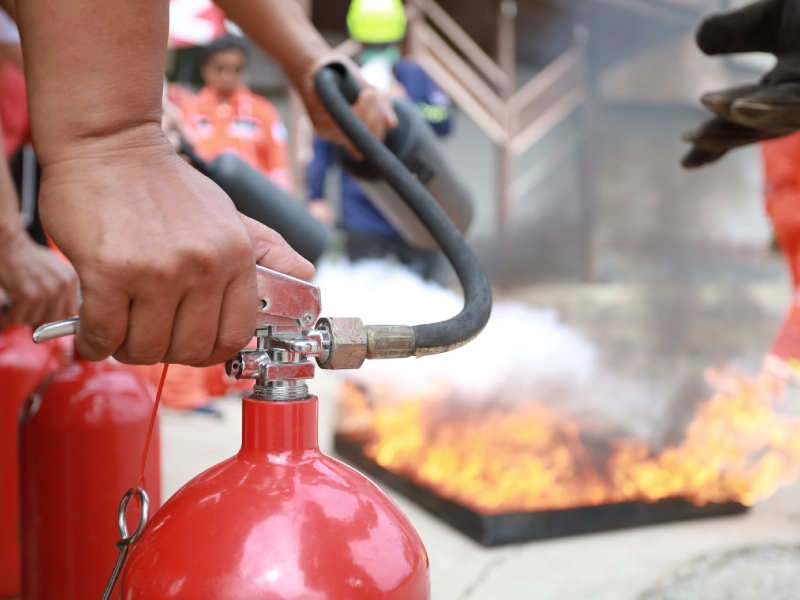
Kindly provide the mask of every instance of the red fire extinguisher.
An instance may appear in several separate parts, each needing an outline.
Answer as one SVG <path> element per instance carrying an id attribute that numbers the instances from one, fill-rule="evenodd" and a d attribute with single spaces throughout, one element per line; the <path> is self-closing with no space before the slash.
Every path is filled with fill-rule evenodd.
<path id="1" fill-rule="evenodd" d="M 420 538 L 400 509 L 364 476 L 322 453 L 317 446 L 317 398 L 311 395 L 300 401 L 272 402 L 250 397 L 243 400 L 243 440 L 239 454 L 196 477 L 161 508 L 130 552 L 122 578 L 122 598 L 132 600 L 191 599 L 238 600 L 308 598 L 332 600 L 423 600 L 429 598 L 428 559 Z"/>
<path id="2" fill-rule="evenodd" d="M 26 404 L 20 414 L 20 457 L 22 513 L 22 600 L 86 600 L 101 597 L 118 554 L 114 543 L 120 538 L 115 519 L 121 497 L 136 479 L 139 472 L 142 449 L 148 428 L 154 401 L 152 390 L 135 374 L 107 361 L 95 363 L 76 357 L 72 364 L 55 373 Z M 145 474 L 152 506 L 158 507 L 160 495 L 159 435 L 156 428 Z M 130 503 L 131 522 L 136 523 L 135 505 Z"/>
<path id="3" fill-rule="evenodd" d="M 317 397 L 310 395 L 306 381 L 314 377 L 313 357 L 323 369 L 358 369 L 365 360 L 430 355 L 455 349 L 475 338 L 487 322 L 491 309 L 491 290 L 485 273 L 454 225 L 421 184 L 353 115 L 348 105 L 358 96 L 357 82 L 346 80 L 344 65 L 328 65 L 316 75 L 317 91 L 336 121 L 370 163 L 412 207 L 438 242 L 457 274 L 465 292 L 464 310 L 447 321 L 415 326 L 366 326 L 358 319 L 320 319 L 320 290 L 311 284 L 257 266 L 256 348 L 242 350 L 226 367 L 238 379 L 255 379 L 254 391 L 243 400 L 242 448 L 237 455 L 193 479 L 164 504 L 145 527 L 130 535 L 120 526 L 121 599 L 127 600 L 430 600 L 428 556 L 416 531 L 397 506 L 363 475 L 321 453 L 317 445 Z M 44 332 L 54 333 L 70 323 L 46 325 Z"/>
<path id="4" fill-rule="evenodd" d="M 256 379 L 255 391 L 243 401 L 242 448 L 237 455 L 196 477 L 164 504 L 130 550 L 122 576 L 121 597 L 130 600 L 190 599 L 237 600 L 312 598 L 331 600 L 424 600 L 429 598 L 428 558 L 417 532 L 396 505 L 363 475 L 323 454 L 318 448 L 317 398 L 309 394 L 305 380 L 314 376 L 314 365 L 307 358 L 323 355 L 323 330 L 312 328 L 320 314 L 319 290 L 312 285 L 259 267 L 260 311 L 257 334 L 259 347 L 242 351 L 229 365 L 230 372 L 240 378 Z M 356 320 L 344 320 L 347 326 L 357 327 Z M 333 353 L 343 347 L 338 336 Z M 358 350 L 349 357 L 358 362 Z"/>
<path id="5" fill-rule="evenodd" d="M 0 402 L 0 487 L 3 491 L 0 495 L 0 599 L 17 598 L 20 592 L 19 517 L 19 486 L 17 424 L 19 411 L 30 394 L 39 387 L 46 375 L 58 367 L 57 353 L 52 345 L 38 346 L 31 341 L 31 328 L 17 324 L 0 332 L 0 384 L 2 391 Z"/>

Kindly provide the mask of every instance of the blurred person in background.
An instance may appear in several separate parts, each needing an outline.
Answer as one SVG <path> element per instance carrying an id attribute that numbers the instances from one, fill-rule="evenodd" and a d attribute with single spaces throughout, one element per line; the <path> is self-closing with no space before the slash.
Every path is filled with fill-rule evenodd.
<path id="1" fill-rule="evenodd" d="M 248 61 L 248 47 L 242 38 L 227 36 L 217 40 L 206 47 L 201 62 L 201 74 L 205 86 L 194 96 L 188 95 L 178 100 L 186 124 L 193 134 L 193 146 L 199 156 L 207 161 L 212 160 L 224 152 L 231 152 L 241 157 L 282 189 L 290 193 L 294 189 L 290 168 L 286 129 L 275 107 L 266 99 L 252 92 L 245 84 L 244 76 Z"/>
<path id="2" fill-rule="evenodd" d="M 17 154 L 30 137 L 20 42 L 16 26 L 7 13 L 0 9 L 0 132 L 0 234 L 0 332 L 7 327 L 17 324 L 35 325 L 72 316 L 77 311 L 78 293 L 77 275 L 72 267 L 58 258 L 53 252 L 35 242 L 26 231 L 20 212 L 20 201 L 8 161 Z"/>
<path id="3" fill-rule="evenodd" d="M 800 381 L 800 133 L 795 133 L 790 135 L 762 143 L 761 150 L 764 172 L 765 206 L 773 226 L 775 239 L 784 256 L 791 276 L 793 299 L 783 324 L 772 345 L 766 366 L 774 371 L 789 371 L 796 380 Z"/>
<path id="4" fill-rule="evenodd" d="M 395 97 L 404 97 L 412 101 L 438 135 L 443 136 L 450 132 L 452 117 L 452 102 L 421 68 L 411 60 L 402 57 L 402 44 L 406 31 L 406 17 L 402 0 L 353 0 L 348 11 L 347 23 L 350 36 L 364 45 L 357 58 L 363 77 L 378 89 L 383 90 Z M 347 235 L 347 253 L 350 260 L 394 257 L 428 280 L 435 273 L 440 257 L 439 252 L 424 251 L 409 245 L 373 204 L 351 176 L 343 171 L 341 189 L 341 224 Z M 314 156 L 306 171 L 310 213 L 325 223 L 332 224 L 337 220 L 324 196 L 326 175 L 335 163 L 338 150 L 333 143 L 316 136 L 313 142 Z"/>

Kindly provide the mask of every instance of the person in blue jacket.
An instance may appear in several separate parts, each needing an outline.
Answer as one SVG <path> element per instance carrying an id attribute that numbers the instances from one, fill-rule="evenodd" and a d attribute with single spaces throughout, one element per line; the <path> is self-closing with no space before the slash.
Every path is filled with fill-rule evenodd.
<path id="1" fill-rule="evenodd" d="M 406 19 L 401 0 L 353 0 L 348 13 L 348 29 L 351 36 L 365 45 L 358 58 L 364 78 L 377 88 L 411 100 L 439 136 L 449 134 L 452 124 L 452 104 L 450 99 L 416 63 L 401 56 L 400 45 L 405 35 Z M 440 253 L 420 250 L 408 244 L 372 203 L 353 178 L 346 173 L 342 173 L 341 206 L 340 224 L 347 234 L 347 254 L 351 261 L 373 258 L 394 257 L 427 279 L 432 277 L 437 267 Z M 335 219 L 324 197 L 325 177 L 336 161 L 337 146 L 316 136 L 313 143 L 314 158 L 307 168 L 306 178 L 310 213 L 324 222 L 332 223 Z"/>

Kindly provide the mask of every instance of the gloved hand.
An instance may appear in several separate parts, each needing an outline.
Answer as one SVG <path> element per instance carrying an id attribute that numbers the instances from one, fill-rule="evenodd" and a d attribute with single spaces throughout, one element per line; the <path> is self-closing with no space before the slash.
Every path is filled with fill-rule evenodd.
<path id="1" fill-rule="evenodd" d="M 742 86 L 705 94 L 700 101 L 717 116 L 682 134 L 684 140 L 693 145 L 682 161 L 684 168 L 696 168 L 715 161 L 734 148 L 787 135 L 800 129 L 800 0 L 761 0 L 736 11 L 710 17 L 699 28 L 696 39 L 699 48 L 708 55 L 714 55 L 744 52 L 766 52 L 774 54 L 778 59 L 777 65 L 757 84 Z"/>

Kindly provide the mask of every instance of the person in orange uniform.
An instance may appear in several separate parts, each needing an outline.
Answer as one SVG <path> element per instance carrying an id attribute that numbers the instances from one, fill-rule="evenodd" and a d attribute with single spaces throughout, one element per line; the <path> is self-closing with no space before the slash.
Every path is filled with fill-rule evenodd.
<path id="1" fill-rule="evenodd" d="M 761 144 L 764 169 L 766 208 L 773 225 L 776 240 L 785 257 L 792 279 L 793 299 L 786 318 L 773 343 L 766 365 L 774 371 L 783 371 L 787 374 L 791 373 L 793 379 L 800 379 L 800 132 Z"/>
<path id="2" fill-rule="evenodd" d="M 248 49 L 244 41 L 239 38 L 228 36 L 214 42 L 207 47 L 203 57 L 201 73 L 205 85 L 197 95 L 186 98 L 180 103 L 186 122 L 194 133 L 195 149 L 204 160 L 211 160 L 224 152 L 234 152 L 284 190 L 291 193 L 293 188 L 287 144 L 286 130 L 276 109 L 270 102 L 249 90 L 244 83 L 243 76 L 248 60 Z"/>

